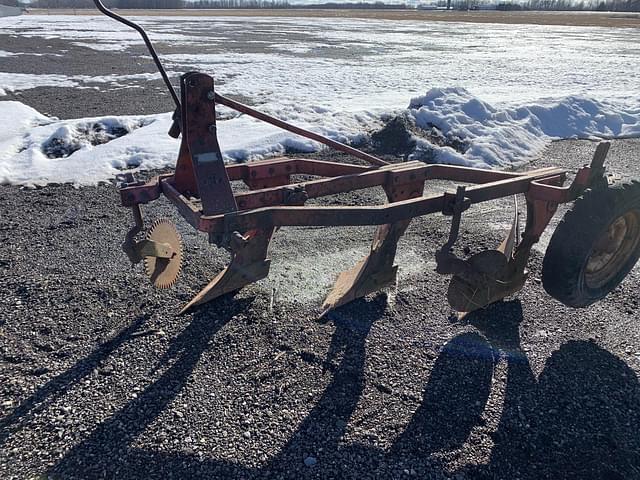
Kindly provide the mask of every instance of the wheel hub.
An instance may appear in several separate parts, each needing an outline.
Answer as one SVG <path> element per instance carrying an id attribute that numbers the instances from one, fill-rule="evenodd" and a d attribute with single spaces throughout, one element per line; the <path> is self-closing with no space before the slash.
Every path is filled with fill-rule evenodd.
<path id="1" fill-rule="evenodd" d="M 602 286 L 615 276 L 628 259 L 640 245 L 640 210 L 631 210 L 614 220 L 596 242 L 587 262 L 585 273 L 585 282 L 591 288 L 598 288 Z"/>

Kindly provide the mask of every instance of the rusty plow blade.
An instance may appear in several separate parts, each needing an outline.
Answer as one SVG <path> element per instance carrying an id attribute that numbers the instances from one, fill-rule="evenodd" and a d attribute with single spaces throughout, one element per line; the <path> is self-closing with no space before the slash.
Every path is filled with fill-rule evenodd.
<path id="1" fill-rule="evenodd" d="M 222 271 L 191 300 L 179 313 L 184 314 L 194 307 L 210 301 L 223 295 L 237 291 L 247 285 L 267 277 L 270 266 L 270 261 L 267 257 L 269 244 L 273 233 L 273 229 L 266 230 L 255 230 L 248 233 L 244 236 L 237 234 L 231 240 L 232 259 L 230 264 Z"/>
<path id="2" fill-rule="evenodd" d="M 334 285 L 332 290 L 323 303 L 320 318 L 324 317 L 330 311 L 356 299 L 378 291 L 396 283 L 398 266 L 394 264 L 397 250 L 398 242 L 409 226 L 411 219 L 381 225 L 377 227 L 372 243 L 370 253 L 352 268 L 341 273 Z M 387 185 L 384 186 L 388 201 L 393 202 L 422 196 L 424 189 L 424 180 L 417 179 L 398 188 Z"/>
<path id="3" fill-rule="evenodd" d="M 519 235 L 519 218 L 517 197 L 514 196 L 514 214 L 511 228 L 505 239 L 496 250 L 489 250 L 478 253 L 465 260 L 466 268 L 452 277 L 447 294 L 448 302 L 453 309 L 459 312 L 459 318 L 464 317 L 467 313 L 477 310 L 517 292 L 523 287 L 526 277 L 524 266 L 514 259 L 514 253 Z"/>
<path id="4" fill-rule="evenodd" d="M 398 241 L 409 225 L 409 220 L 390 224 L 381 225 L 376 231 L 369 255 L 364 258 L 352 268 L 341 273 L 336 281 L 332 290 L 323 303 L 320 318 L 324 317 L 331 310 L 357 299 L 378 291 L 395 283 L 398 267 L 394 262 Z"/>
<path id="5" fill-rule="evenodd" d="M 395 283 L 398 266 L 394 265 L 388 268 L 381 270 L 375 266 L 376 260 L 369 255 L 356 264 L 353 268 L 342 272 L 335 283 L 332 290 L 323 303 L 320 318 L 322 318 L 333 309 L 348 303 L 354 300 L 375 292 Z"/>

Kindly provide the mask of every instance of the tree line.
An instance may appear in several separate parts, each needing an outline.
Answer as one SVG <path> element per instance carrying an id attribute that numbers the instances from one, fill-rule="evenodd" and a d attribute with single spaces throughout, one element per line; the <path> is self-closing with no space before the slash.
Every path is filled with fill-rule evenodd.
<path id="1" fill-rule="evenodd" d="M 196 0 L 198 1 L 184 2 L 184 8 L 201 9 L 241 9 L 245 8 L 252 9 L 274 9 L 291 8 L 291 6 L 287 0 Z"/>
<path id="2" fill-rule="evenodd" d="M 182 8 L 199 9 L 287 9 L 291 8 L 354 9 L 410 9 L 415 7 L 400 3 L 386 3 L 379 1 L 352 3 L 341 3 L 337 2 L 310 4 L 292 4 L 287 0 L 196 0 L 192 1 L 184 0 L 106 0 L 105 2 L 109 7 L 124 9 L 178 9 Z M 498 1 L 492 5 L 498 10 L 600 11 L 640 12 L 640 0 L 526 0 L 522 2 Z M 40 8 L 94 8 L 93 0 L 34 0 L 27 5 L 18 0 L 1 0 L 4 5 Z M 456 10 L 465 10 L 478 8 L 479 2 L 475 0 L 441 0 L 437 5 L 447 6 Z M 489 5 L 486 1 L 482 5 Z"/>
<path id="3" fill-rule="evenodd" d="M 582 11 L 586 10 L 595 11 L 609 11 L 632 12 L 640 11 L 640 0 L 622 0 L 594 1 L 550 0 L 528 0 L 522 7 L 531 10 L 547 10 L 570 11 Z"/>
<path id="4" fill-rule="evenodd" d="M 510 2 L 497 0 L 496 4 L 480 0 L 439 0 L 437 6 L 441 8 L 449 8 L 455 10 L 474 10 L 486 8 L 490 6 L 497 10 L 506 11 L 605 11 L 628 12 L 640 12 L 640 0 L 526 0 L 519 2 Z M 427 6 L 419 5 L 418 8 L 430 8 Z"/>

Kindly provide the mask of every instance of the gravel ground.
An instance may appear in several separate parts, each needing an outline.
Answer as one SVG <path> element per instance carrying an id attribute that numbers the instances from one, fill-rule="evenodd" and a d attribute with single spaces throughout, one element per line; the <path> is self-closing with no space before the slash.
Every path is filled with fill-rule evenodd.
<path id="1" fill-rule="evenodd" d="M 139 268 L 130 268 L 119 246 L 130 221 L 128 211 L 119 207 L 114 186 L 78 189 L 65 185 L 32 190 L 0 186 L 0 267 L 4 284 L 0 298 L 1 368 L 0 477 L 29 478 L 46 473 L 52 478 L 272 478 L 638 478 L 640 474 L 640 385 L 640 336 L 637 321 L 639 268 L 607 299 L 585 310 L 570 310 L 547 296 L 540 285 L 541 252 L 533 252 L 531 280 L 518 296 L 459 322 L 452 319 L 445 298 L 447 282 L 433 273 L 433 253 L 445 237 L 449 222 L 439 216 L 415 220 L 403 240 L 398 258 L 401 271 L 397 290 L 358 301 L 334 312 L 326 323 L 316 322 L 319 303 L 339 271 L 352 265 L 366 251 L 372 229 L 285 229 L 277 234 L 272 248 L 273 270 L 270 278 L 182 317 L 176 311 L 226 263 L 226 257 L 193 232 L 164 201 L 147 207 L 148 218 L 166 216 L 175 219 L 184 236 L 187 258 L 183 276 L 172 291 L 154 291 Z M 504 202 L 473 207 L 465 219 L 460 246 L 476 250 L 496 244 L 508 219 Z M 561 161 L 576 166 L 594 150 L 589 142 L 554 143 L 539 164 Z M 618 141 L 610 154 L 613 171 L 637 172 L 638 141 Z M 380 199 L 379 191 L 330 198 L 329 202 L 360 203 Z"/>
<path id="2" fill-rule="evenodd" d="M 438 215 L 414 220 L 401 243 L 398 256 L 400 272 L 397 288 L 341 307 L 324 322 L 317 322 L 320 304 L 340 270 L 350 267 L 367 252 L 373 228 L 318 229 L 291 228 L 278 231 L 272 244 L 271 277 L 181 317 L 177 310 L 221 269 L 228 259 L 182 221 L 166 201 L 153 202 L 145 211 L 149 220 L 163 216 L 174 219 L 185 240 L 186 259 L 183 274 L 172 291 L 153 291 L 140 267 L 131 268 L 119 247 L 132 220 L 111 183 L 88 189 L 61 185 L 32 190 L 0 185 L 0 479 L 184 478 L 299 478 L 606 479 L 640 479 L 640 329 L 637 322 L 640 266 L 605 300 L 586 309 L 573 310 L 548 297 L 540 283 L 540 268 L 548 235 L 532 254 L 528 285 L 516 296 L 458 322 L 446 304 L 447 278 L 435 275 L 433 255 L 448 234 L 449 220 Z M 470 253 L 497 245 L 508 223 L 510 200 L 474 206 L 465 215 L 459 247 Z M 595 145 L 586 141 L 555 142 L 532 167 L 556 164 L 576 168 L 590 159 Z M 58 98 L 46 112 L 60 116 L 81 116 L 63 109 L 72 97 L 78 105 L 92 104 L 94 92 L 62 89 L 23 92 L 19 99 L 39 109 L 45 98 Z M 610 171 L 640 178 L 639 140 L 615 141 L 609 159 Z M 379 189 L 328 198 L 327 203 L 369 203 L 383 200 Z M 127 92 L 108 106 L 96 104 L 96 109 L 129 109 Z M 439 183 L 429 187 L 438 192 L 448 186 Z M 149 110 L 168 110 L 160 102 Z"/>

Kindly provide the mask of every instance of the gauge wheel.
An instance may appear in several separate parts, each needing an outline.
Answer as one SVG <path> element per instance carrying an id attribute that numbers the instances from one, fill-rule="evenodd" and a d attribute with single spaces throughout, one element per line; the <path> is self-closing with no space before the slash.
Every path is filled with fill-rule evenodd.
<path id="1" fill-rule="evenodd" d="M 640 255 L 640 181 L 619 182 L 602 189 L 588 189 L 574 204 L 572 209 L 568 211 L 553 234 L 543 261 L 542 279 L 544 288 L 550 295 L 568 306 L 575 307 L 585 307 L 601 299 L 618 286 L 635 265 Z"/>

